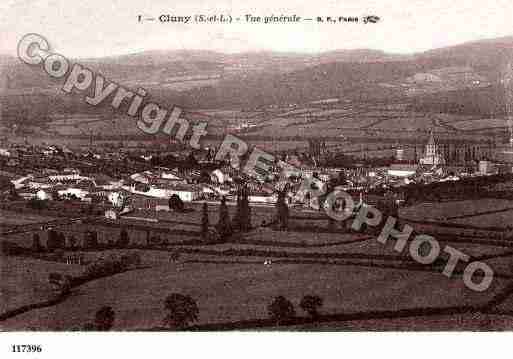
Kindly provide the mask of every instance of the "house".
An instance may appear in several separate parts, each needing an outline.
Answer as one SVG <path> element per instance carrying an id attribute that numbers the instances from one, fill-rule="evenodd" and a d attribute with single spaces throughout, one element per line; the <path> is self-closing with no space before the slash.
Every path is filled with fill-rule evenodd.
<path id="1" fill-rule="evenodd" d="M 219 169 L 215 169 L 211 174 L 211 180 L 215 183 L 223 184 L 224 183 L 228 181 L 231 181 L 231 177 L 230 176 Z"/>
<path id="2" fill-rule="evenodd" d="M 190 202 L 199 199 L 202 195 L 202 189 L 195 185 L 178 185 L 158 187 L 152 186 L 148 186 L 145 190 L 139 189 L 134 184 L 130 186 L 123 186 L 123 189 L 133 194 L 154 198 L 163 199 L 168 199 L 174 194 L 178 195 L 182 201 L 186 202 Z"/>
<path id="3" fill-rule="evenodd" d="M 59 196 L 66 197 L 75 197 L 83 201 L 85 201 L 87 196 L 89 195 L 89 191 L 84 190 L 84 189 L 73 187 L 69 187 L 66 189 L 57 191 L 59 195 Z"/>
<path id="4" fill-rule="evenodd" d="M 130 179 L 136 182 L 147 184 L 151 183 L 150 182 L 150 179 L 148 173 L 135 173 L 130 176 Z"/>
<path id="5" fill-rule="evenodd" d="M 387 171 L 388 176 L 399 177 L 407 177 L 415 175 L 419 167 L 418 165 L 414 164 L 391 164 Z"/>
<path id="6" fill-rule="evenodd" d="M 0 156 L 5 156 L 9 157 L 11 156 L 11 152 L 9 150 L 2 148 L 0 148 Z"/>
<path id="7" fill-rule="evenodd" d="M 183 179 L 174 173 L 170 172 L 162 172 L 161 177 L 161 178 L 165 179 L 176 180 L 181 180 Z"/>
<path id="8" fill-rule="evenodd" d="M 202 189 L 196 186 L 190 185 L 184 185 L 182 186 L 174 186 L 170 191 L 171 195 L 175 194 L 178 195 L 183 202 L 191 202 L 197 200 L 201 198 Z"/>
<path id="9" fill-rule="evenodd" d="M 41 189 L 37 191 L 35 197 L 40 200 L 51 200 L 52 198 L 52 194 L 44 190 Z"/>
<path id="10" fill-rule="evenodd" d="M 118 217 L 118 215 L 116 211 L 112 209 L 109 209 L 105 211 L 105 218 L 112 220 L 116 220 Z"/>
<path id="11" fill-rule="evenodd" d="M 256 203 L 265 203 L 272 204 L 277 202 L 277 195 L 275 194 L 270 194 L 266 192 L 262 191 L 260 192 L 250 192 L 249 196 L 248 197 L 249 202 Z"/>

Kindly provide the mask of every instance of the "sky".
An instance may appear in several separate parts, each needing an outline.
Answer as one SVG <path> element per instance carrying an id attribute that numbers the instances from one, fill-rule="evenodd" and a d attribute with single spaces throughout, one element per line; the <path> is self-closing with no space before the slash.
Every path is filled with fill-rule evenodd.
<path id="1" fill-rule="evenodd" d="M 369 48 L 394 53 L 411 53 L 483 39 L 513 35 L 513 25 L 510 20 L 513 13 L 513 1 L 509 0 L 393 0 L 310 0 L 306 1 L 280 0 L 241 1 L 217 0 L 210 1 L 188 0 L 86 0 L 79 1 L 60 0 L 0 0 L 0 53 L 15 55 L 17 43 L 22 36 L 28 33 L 39 33 L 49 40 L 52 50 L 69 57 L 99 57 L 152 50 L 201 49 L 225 52 L 239 52 L 269 50 L 287 52 L 306 52 L 311 53 L 344 49 Z M 185 16 L 199 14 L 211 15 L 222 14 L 243 18 L 247 13 L 259 16 L 282 15 L 307 17 L 328 16 L 353 16 L 378 15 L 382 20 L 376 24 L 319 24 L 315 23 L 283 24 L 249 24 L 244 22 L 228 24 L 177 24 L 154 22 L 137 23 L 137 15 L 157 17 L 162 14 Z"/>

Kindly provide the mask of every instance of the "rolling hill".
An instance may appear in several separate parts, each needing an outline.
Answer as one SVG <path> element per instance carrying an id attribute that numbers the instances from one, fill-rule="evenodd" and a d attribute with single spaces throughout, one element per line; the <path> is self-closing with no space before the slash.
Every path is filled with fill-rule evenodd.
<path id="1" fill-rule="evenodd" d="M 410 55 L 387 54 L 381 51 L 364 49 L 335 51 L 318 54 L 259 52 L 231 54 L 199 50 L 153 51 L 111 57 L 77 60 L 112 80 L 131 88 L 146 87 L 154 99 L 164 104 L 175 104 L 190 108 L 256 108 L 272 105 L 284 105 L 328 98 L 341 98 L 353 101 L 405 101 L 424 111 L 449 112 L 463 112 L 469 114 L 497 114 L 504 105 L 500 80 L 506 66 L 513 58 L 513 37 L 479 41 Z M 40 113 L 59 113 L 91 112 L 109 115 L 102 109 L 89 109 L 59 91 L 60 82 L 52 81 L 39 67 L 29 67 L 12 57 L 1 56 L 3 119 L 9 121 L 19 115 L 20 107 L 26 107 L 27 119 L 44 117 Z"/>

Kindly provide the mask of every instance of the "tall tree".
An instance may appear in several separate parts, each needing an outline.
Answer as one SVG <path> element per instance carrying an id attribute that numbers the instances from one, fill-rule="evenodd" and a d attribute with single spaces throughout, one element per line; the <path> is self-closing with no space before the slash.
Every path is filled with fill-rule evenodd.
<path id="1" fill-rule="evenodd" d="M 328 230 L 331 231 L 335 231 L 336 229 L 336 221 L 332 218 L 329 216 L 328 217 Z"/>
<path id="2" fill-rule="evenodd" d="M 249 203 L 249 191 L 247 187 L 247 185 L 246 185 L 242 188 L 241 192 L 240 215 L 240 226 L 241 232 L 246 232 L 250 230 L 251 226 L 251 209 Z"/>
<path id="3" fill-rule="evenodd" d="M 99 243 L 98 242 L 97 232 L 95 231 L 87 231 L 84 235 L 84 248 L 89 249 L 97 248 Z"/>
<path id="4" fill-rule="evenodd" d="M 236 205 L 236 209 L 235 214 L 233 218 L 232 223 L 234 230 L 238 230 L 241 231 L 241 226 L 242 220 L 241 215 L 242 217 L 241 202 L 241 191 L 239 187 L 237 190 Z"/>
<path id="5" fill-rule="evenodd" d="M 64 233 L 62 232 L 58 232 L 58 245 L 60 249 L 65 249 L 66 245 L 66 238 Z"/>
<path id="6" fill-rule="evenodd" d="M 241 232 L 246 232 L 250 230 L 251 224 L 251 212 L 249 204 L 249 191 L 246 184 L 242 184 L 238 189 L 237 194 L 237 202 L 236 213 L 234 218 L 233 227 L 237 229 Z"/>
<path id="7" fill-rule="evenodd" d="M 61 245 L 61 238 L 59 233 L 53 229 L 49 229 L 47 233 L 47 240 L 46 245 L 48 250 L 51 251 L 62 248 Z"/>
<path id="8" fill-rule="evenodd" d="M 202 212 L 201 231 L 201 235 L 203 239 L 206 239 L 208 235 L 209 225 L 208 210 L 208 206 L 206 202 L 204 202 L 202 208 Z"/>
<path id="9" fill-rule="evenodd" d="M 282 230 L 287 230 L 288 228 L 288 222 L 289 212 L 288 207 L 286 203 L 286 200 L 287 188 L 284 188 L 283 190 L 278 193 L 278 198 L 276 204 L 277 220 L 279 229 Z"/>
<path id="10" fill-rule="evenodd" d="M 71 234 L 68 238 L 69 248 L 72 250 L 76 249 L 77 241 L 76 237 Z"/>
<path id="11" fill-rule="evenodd" d="M 124 228 L 122 228 L 117 242 L 117 246 L 122 247 L 127 247 L 129 244 L 129 236 L 127 230 Z"/>
<path id="12" fill-rule="evenodd" d="M 42 247 L 39 234 L 38 233 L 34 233 L 33 235 L 32 248 L 34 252 L 40 252 L 42 249 Z"/>
<path id="13" fill-rule="evenodd" d="M 220 204 L 219 213 L 219 220 L 216 226 L 216 228 L 219 234 L 221 239 L 225 239 L 232 235 L 233 229 L 229 214 L 228 208 L 226 203 L 226 199 L 227 198 L 223 197 Z"/>
<path id="14" fill-rule="evenodd" d="M 151 237 L 150 232 L 148 229 L 146 232 L 146 246 L 150 246 L 151 242 Z"/>

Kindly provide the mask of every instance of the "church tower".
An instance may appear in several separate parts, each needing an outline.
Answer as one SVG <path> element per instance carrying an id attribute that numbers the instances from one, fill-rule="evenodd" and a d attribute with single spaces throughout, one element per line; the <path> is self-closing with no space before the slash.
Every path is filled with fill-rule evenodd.
<path id="1" fill-rule="evenodd" d="M 425 150 L 425 155 L 419 160 L 420 164 L 429 165 L 441 165 L 445 164 L 445 160 L 439 149 L 438 145 L 434 138 L 433 131 L 430 131 L 430 135 Z"/>

